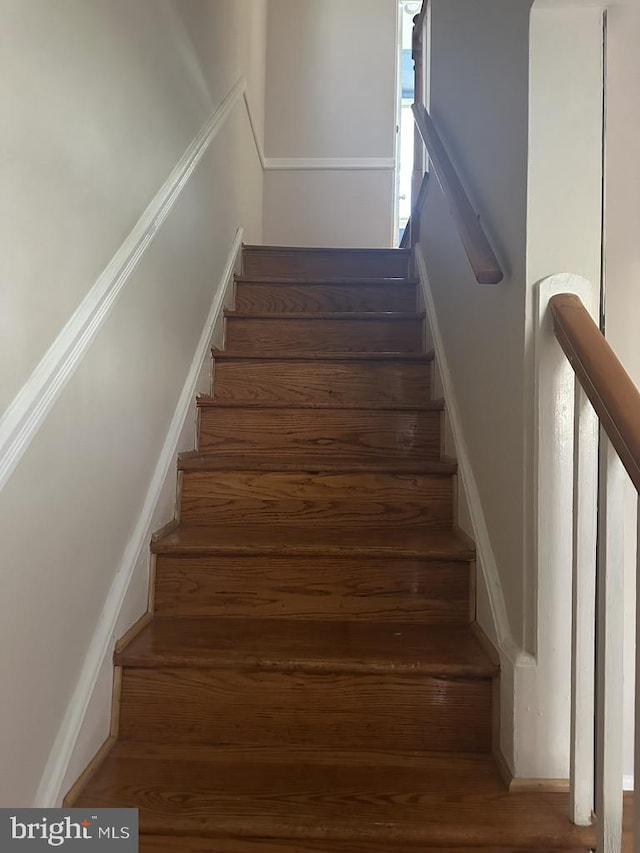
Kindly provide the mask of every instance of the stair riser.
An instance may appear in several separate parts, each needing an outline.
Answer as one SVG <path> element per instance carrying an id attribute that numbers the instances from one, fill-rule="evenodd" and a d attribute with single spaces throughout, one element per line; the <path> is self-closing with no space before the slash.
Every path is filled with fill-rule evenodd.
<path id="1" fill-rule="evenodd" d="M 421 404 L 430 398 L 430 364 L 405 362 L 314 362 L 242 360 L 237 362 L 218 360 L 215 364 L 213 389 L 216 399 L 239 402 L 346 403 L 364 403 Z"/>
<path id="2" fill-rule="evenodd" d="M 231 317 L 226 320 L 226 347 L 231 350 L 257 354 L 270 351 L 321 352 L 401 352 L 414 353 L 423 351 L 423 319 L 394 320 L 304 319 L 256 319 Z"/>
<path id="3" fill-rule="evenodd" d="M 250 452 L 281 453 L 289 457 L 311 452 L 316 456 L 326 454 L 328 458 L 335 459 L 342 455 L 372 459 L 382 456 L 422 459 L 436 459 L 440 453 L 440 429 L 441 413 L 437 411 L 418 412 L 337 410 L 248 410 L 205 408 L 200 412 L 199 448 L 201 452 Z"/>
<path id="4" fill-rule="evenodd" d="M 409 253 L 354 251 L 334 253 L 310 249 L 305 251 L 269 250 L 265 251 L 251 248 L 243 252 L 243 273 L 248 276 L 319 278 L 367 278 L 408 277 Z"/>
<path id="5" fill-rule="evenodd" d="M 219 557 L 215 558 L 158 556 L 156 564 L 155 611 L 158 616 L 185 617 L 251 617 L 329 620 L 367 620 L 429 624 L 465 624 L 469 619 L 469 564 L 464 562 L 363 559 L 341 559 L 269 557 Z"/>
<path id="6" fill-rule="evenodd" d="M 456 679 L 380 674 L 327 675 L 296 672 L 247 672 L 206 669 L 125 669 L 123 673 L 120 736 L 126 740 L 199 743 L 321 745 L 325 748 L 416 750 L 470 752 L 488 752 L 491 747 L 491 679 Z"/>
<path id="7" fill-rule="evenodd" d="M 416 307 L 416 285 L 318 284 L 299 285 L 295 284 L 256 284 L 238 283 L 236 291 L 236 310 L 248 312 L 331 312 L 414 311 Z"/>
<path id="8" fill-rule="evenodd" d="M 243 523 L 327 524 L 334 526 L 357 524 L 367 526 L 393 522 L 400 524 L 431 526 L 445 528 L 453 524 L 453 477 L 449 475 L 415 475 L 360 473 L 337 474 L 279 472 L 207 471 L 201 472 L 183 471 L 180 520 L 186 524 Z"/>

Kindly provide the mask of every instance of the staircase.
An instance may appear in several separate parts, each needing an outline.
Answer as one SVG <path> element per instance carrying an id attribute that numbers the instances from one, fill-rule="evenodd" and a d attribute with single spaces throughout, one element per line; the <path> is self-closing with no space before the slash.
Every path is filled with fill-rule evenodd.
<path id="1" fill-rule="evenodd" d="M 566 794 L 508 792 L 494 765 L 496 659 L 474 622 L 474 549 L 455 526 L 455 464 L 441 456 L 442 400 L 431 398 L 432 355 L 424 351 L 424 316 L 417 308 L 417 284 L 408 277 L 409 253 L 403 250 L 311 250 L 245 247 L 234 310 L 226 313 L 226 350 L 214 352 L 214 396 L 199 399 L 199 450 L 179 458 L 180 524 L 155 542 L 154 617 L 114 658 L 122 670 L 117 743 L 72 800 L 77 807 L 138 807 L 144 853 L 397 853 L 408 850 L 590 848 L 594 832 L 569 824 Z"/>

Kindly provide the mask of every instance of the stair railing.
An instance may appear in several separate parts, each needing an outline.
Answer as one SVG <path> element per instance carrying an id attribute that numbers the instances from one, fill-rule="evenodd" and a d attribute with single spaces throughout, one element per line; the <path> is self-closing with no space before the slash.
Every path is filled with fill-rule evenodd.
<path id="1" fill-rule="evenodd" d="M 414 157 L 411 216 L 401 242 L 401 246 L 415 245 L 419 241 L 420 216 L 426 197 L 427 184 L 425 180 L 425 148 L 433 170 L 445 196 L 466 253 L 477 281 L 481 284 L 498 284 L 504 277 L 503 272 L 450 158 L 445 145 L 431 117 L 425 107 L 425 25 L 428 8 L 428 0 L 424 0 L 421 11 L 414 19 L 412 50 L 415 78 L 415 94 L 413 108 L 415 124 Z"/>
<path id="2" fill-rule="evenodd" d="M 625 470 L 640 497 L 640 393 L 577 294 L 557 291 L 578 278 L 560 274 L 541 283 L 541 318 L 548 308 L 549 335 L 554 336 L 571 367 L 565 370 L 573 385 L 573 406 L 568 397 L 570 385 L 558 375 L 565 371 L 560 353 L 550 374 L 548 361 L 546 379 L 553 375 L 556 404 L 548 422 L 556 432 L 565 432 L 573 448 L 571 489 L 573 509 L 572 552 L 571 745 L 570 766 L 571 816 L 574 823 L 588 826 L 596 816 L 598 853 L 618 853 L 622 850 L 623 786 L 624 528 Z M 636 708 L 635 779 L 640 771 L 640 642 L 636 642 Z M 640 816 L 636 810 L 634 853 L 640 852 Z M 571 455 L 557 450 L 552 464 L 562 467 Z M 640 629 L 640 584 L 639 580 L 636 625 Z M 640 502 L 638 506 L 638 540 L 640 544 Z M 640 579 L 640 547 L 636 567 Z"/>
<path id="3" fill-rule="evenodd" d="M 411 185 L 411 213 L 403 234 L 400 244 L 400 248 L 407 248 L 412 247 L 418 242 L 420 213 L 424 204 L 429 176 L 426 167 L 425 149 L 417 124 L 414 128 L 413 165 Z M 425 25 L 428 6 L 428 0 L 424 0 L 420 11 L 413 19 L 412 42 L 412 59 L 414 63 L 414 103 L 424 104 L 425 98 L 425 85 L 424 68 L 425 64 L 424 39 Z"/>
<path id="4" fill-rule="evenodd" d="M 425 28 L 428 5 L 428 0 L 423 0 L 421 11 L 413 18 L 412 45 L 412 59 L 414 63 L 414 104 L 425 104 Z M 425 151 L 418 127 L 416 125 L 414 132 L 413 165 L 411 192 L 412 205 L 411 210 L 412 216 L 415 210 L 419 215 L 420 209 L 417 204 L 426 168 Z"/>

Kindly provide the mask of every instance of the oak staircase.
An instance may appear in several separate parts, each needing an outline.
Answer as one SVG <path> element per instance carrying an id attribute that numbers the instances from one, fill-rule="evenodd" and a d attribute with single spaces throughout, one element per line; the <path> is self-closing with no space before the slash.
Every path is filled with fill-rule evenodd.
<path id="1" fill-rule="evenodd" d="M 497 663 L 474 623 L 474 547 L 455 527 L 455 464 L 441 455 L 442 400 L 431 398 L 432 356 L 424 351 L 424 315 L 418 309 L 417 285 L 408 275 L 409 253 L 403 250 L 309 250 L 245 247 L 234 310 L 226 313 L 226 350 L 214 352 L 213 396 L 199 399 L 199 449 L 179 459 L 179 525 L 151 544 L 156 557 L 153 618 L 114 658 L 122 670 L 117 743 L 72 797 L 75 806 L 140 808 L 141 851 L 196 853 L 397 853 L 408 850 L 486 850 L 581 848 L 592 847 L 593 831 L 569 824 L 566 793 L 509 792 L 494 763 Z"/>

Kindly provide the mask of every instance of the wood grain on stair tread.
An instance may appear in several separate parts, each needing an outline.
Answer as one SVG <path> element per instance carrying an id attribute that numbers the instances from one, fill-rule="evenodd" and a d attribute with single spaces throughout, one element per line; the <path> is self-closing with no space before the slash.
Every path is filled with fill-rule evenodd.
<path id="1" fill-rule="evenodd" d="M 338 276 L 324 277 L 306 277 L 297 282 L 290 277 L 274 275 L 255 275 L 238 273 L 233 276 L 236 283 L 261 284 L 265 286 L 280 284 L 284 286 L 343 285 L 364 286 L 369 285 L 402 287 L 407 286 L 416 287 L 419 283 L 419 279 L 402 276 L 389 276 L 381 277 L 367 276 L 363 277 L 353 276 L 342 277 Z"/>
<path id="2" fill-rule="evenodd" d="M 225 309 L 224 315 L 226 319 L 241 320 L 264 320 L 270 323 L 290 323 L 297 320 L 302 320 L 319 323 L 323 321 L 346 321 L 350 323 L 360 322 L 364 324 L 371 322 L 399 323 L 407 321 L 423 321 L 425 317 L 425 312 L 415 310 L 406 312 L 390 311 L 356 312 L 352 311 L 346 312 L 331 311 L 327 312 L 284 312 L 278 313 L 270 312 L 240 311 L 236 309 Z"/>
<path id="3" fill-rule="evenodd" d="M 440 454 L 440 411 L 384 409 L 375 410 L 339 408 L 335 409 L 272 407 L 267 411 L 263 408 L 241 407 L 212 407 L 204 405 L 200 408 L 199 451 L 204 452 L 233 452 L 280 453 L 284 456 L 312 452 L 316 455 L 324 454 L 332 458 L 341 455 L 371 457 L 396 455 L 402 457 L 438 458 Z"/>
<path id="4" fill-rule="evenodd" d="M 243 251 L 243 267 L 242 271 L 244 275 L 274 275 L 280 277 L 331 277 L 344 278 L 349 277 L 364 278 L 372 276 L 376 278 L 385 277 L 406 277 L 408 273 L 410 254 L 404 250 L 392 249 L 309 249 L 300 247 L 246 246 Z"/>
<path id="5" fill-rule="evenodd" d="M 296 458 L 274 455 L 240 454 L 203 454 L 196 451 L 188 451 L 178 456 L 178 469 L 183 470 L 201 471 L 212 470 L 279 471 L 336 472 L 378 472 L 414 474 L 456 474 L 458 464 L 453 460 L 444 459 L 430 460 L 379 457 L 374 459 L 351 458 L 347 457 L 328 458 L 310 453 Z"/>
<path id="6" fill-rule="evenodd" d="M 342 842 L 414 844 L 426 848 L 445 846 L 501 847 L 517 844 L 521 848 L 588 848 L 595 845 L 594 828 L 573 826 L 568 819 L 568 794 L 508 794 L 488 756 L 429 755 L 375 750 L 370 752 L 290 749 L 280 745 L 259 749 L 244 747 L 205 747 L 124 743 L 117 745 L 80 800 L 79 806 L 108 807 L 126 803 L 140 809 L 141 832 L 166 832 L 228 837 Z"/>
<path id="7" fill-rule="evenodd" d="M 453 483 L 451 475 L 353 472 L 349 473 L 268 472 L 237 471 L 185 471 L 182 480 L 180 518 L 185 524 L 238 523 L 328 524 L 336 527 L 356 523 L 360 525 L 399 524 L 450 527 L 453 522 Z"/>
<path id="8" fill-rule="evenodd" d="M 353 853 L 408 853 L 412 851 L 425 853 L 426 848 L 419 841 L 417 845 L 405 843 L 397 844 L 384 842 L 356 841 L 343 842 L 334 840 L 247 838 L 206 838 L 182 835 L 178 836 L 141 835 L 139 843 L 140 853 L 224 853 Z M 557 849 L 545 848 L 496 847 L 491 845 L 491 853 L 557 853 Z M 430 845 L 427 853 L 480 853 L 479 847 L 434 847 Z M 590 853 L 586 848 L 565 851 L 567 853 Z"/>
<path id="9" fill-rule="evenodd" d="M 152 544 L 157 555 L 154 621 L 115 657 L 124 675 L 120 740 L 76 805 L 140 807 L 142 853 L 398 853 L 402 851 L 535 853 L 593 847 L 594 831 L 569 824 L 567 795 L 507 794 L 490 757 L 492 685 L 498 670 L 476 642 L 467 623 L 474 548 L 452 528 L 451 461 L 440 459 L 440 401 L 428 403 L 431 354 L 423 353 L 423 313 L 417 311 L 417 282 L 408 278 L 410 252 L 393 250 L 339 250 L 249 246 L 243 254 L 244 275 L 236 277 L 236 308 L 226 313 L 228 350 L 214 353 L 215 397 L 199 401 L 200 451 L 179 460 L 183 523 Z M 429 519 L 449 529 L 428 528 Z"/>
<path id="10" fill-rule="evenodd" d="M 284 743 L 299 745 L 322 743 L 327 749 L 364 748 L 375 742 L 382 749 L 398 748 L 455 752 L 488 752 L 491 747 L 491 705 L 492 687 L 491 678 L 434 676 L 417 673 L 361 672 L 333 673 L 275 669 L 205 668 L 166 668 L 148 669 L 124 667 L 122 677 L 120 736 L 123 740 L 138 739 L 179 743 L 256 744 Z"/>
<path id="11" fill-rule="evenodd" d="M 155 668 L 160 667 L 223 668 L 331 673 L 400 673 L 445 676 L 453 678 L 488 678 L 497 676 L 498 669 L 487 657 L 468 626 L 432 626 L 401 622 L 333 621 L 329 631 L 324 621 L 253 618 L 156 618 L 115 658 L 117 666 Z"/>
<path id="12" fill-rule="evenodd" d="M 417 300 L 416 283 L 383 281 L 375 282 L 368 281 L 360 282 L 291 282 L 273 281 L 253 282 L 239 278 L 236 285 L 236 310 L 245 311 L 283 312 L 296 311 L 314 312 L 319 311 L 370 311 L 387 310 L 410 311 L 415 309 Z"/>
<path id="13" fill-rule="evenodd" d="M 258 355 L 237 350 L 212 348 L 212 357 L 217 360 L 227 359 L 232 360 L 276 360 L 280 361 L 289 360 L 310 362 L 315 361 L 365 361 L 369 362 L 394 361 L 405 363 L 412 362 L 430 362 L 434 360 L 435 355 L 433 350 L 422 352 L 379 351 L 375 352 L 338 351 L 332 352 L 292 351 L 279 351 L 269 350 L 261 351 Z"/>
<path id="14" fill-rule="evenodd" d="M 230 349 L 237 349 L 258 354 L 263 350 L 358 351 L 363 352 L 390 351 L 421 352 L 423 348 L 423 320 L 414 318 L 397 320 L 381 319 L 359 320 L 347 317 L 326 319 L 309 318 L 305 319 L 293 318 L 278 322 L 266 315 L 262 318 L 244 318 L 228 317 L 226 321 L 226 346 Z"/>
<path id="15" fill-rule="evenodd" d="M 635 796 L 634 792 L 628 791 L 624 793 L 623 814 L 623 842 L 622 847 L 623 853 L 633 853 L 634 811 L 634 806 Z"/>
<path id="16" fill-rule="evenodd" d="M 197 405 L 199 409 L 260 409 L 266 412 L 270 410 L 290 410 L 294 412 L 313 409 L 320 411 L 325 410 L 339 410 L 355 412 L 396 412 L 401 413 L 440 412 L 444 410 L 444 402 L 441 398 L 418 403 L 410 403 L 406 404 L 391 402 L 366 402 L 327 402 L 292 402 L 288 401 L 278 402 L 220 400 L 213 397 L 203 395 L 197 398 Z"/>
<path id="17" fill-rule="evenodd" d="M 213 384 L 215 399 L 229 401 L 314 403 L 318 402 L 416 404 L 429 400 L 431 368 L 427 362 L 394 363 L 387 361 L 322 361 L 306 362 L 263 360 L 258 358 L 254 360 L 222 361 L 216 364 Z"/>
<path id="18" fill-rule="evenodd" d="M 452 530 L 389 527 L 365 528 L 344 528 L 288 526 L 248 525 L 231 525 L 182 526 L 165 536 L 152 542 L 151 546 L 153 553 L 190 554 L 284 555 L 297 556 L 323 555 L 327 556 L 386 557 L 456 560 L 473 560 L 476 554 L 466 540 Z"/>
<path id="19" fill-rule="evenodd" d="M 468 622 L 469 604 L 469 564 L 463 561 L 457 562 L 338 557 L 216 556 L 186 556 L 158 555 L 155 572 L 155 611 L 158 616 L 209 617 L 224 616 L 237 617 L 246 616 L 321 619 L 327 621 L 369 619 L 380 621 L 413 621 L 423 624 L 464 624 Z"/>

